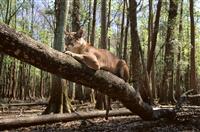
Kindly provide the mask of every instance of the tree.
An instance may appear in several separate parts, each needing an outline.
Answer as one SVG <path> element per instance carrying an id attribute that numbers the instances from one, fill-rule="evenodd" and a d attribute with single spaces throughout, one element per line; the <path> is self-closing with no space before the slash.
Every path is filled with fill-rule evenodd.
<path id="1" fill-rule="evenodd" d="M 52 112 L 55 113 L 61 113 L 70 112 L 69 104 L 68 99 L 67 89 L 66 82 L 65 80 L 57 76 L 53 75 L 52 78 L 52 84 L 51 97 L 48 105 L 46 109 L 43 113 L 43 114 L 47 114 Z M 55 49 L 62 52 L 64 51 L 64 33 L 67 8 L 67 2 L 69 1 L 63 0 L 56 0 L 55 3 L 56 24 L 56 25 L 54 37 L 54 49 Z"/>
<path id="2" fill-rule="evenodd" d="M 2 17 L 4 18 L 3 21 L 3 22 L 9 25 L 13 17 L 16 16 L 17 13 L 22 6 L 24 2 L 24 0 L 23 0 L 19 6 L 17 8 L 16 5 L 16 1 L 14 2 L 12 0 L 6 0 L 6 6 L 5 4 L 6 8 L 6 9 L 5 13 L 3 13 L 3 15 L 5 14 L 6 15 Z M 2 53 L 0 53 L 0 76 L 1 78 L 2 67 L 4 58 L 4 54 Z M 0 6 L 3 6 L 3 2 L 1 3 L 2 5 Z M 16 25 L 16 20 L 15 22 L 15 27 Z M 13 6 L 15 7 L 14 9 Z M 14 5 L 12 4 L 14 3 Z"/>
<path id="3" fill-rule="evenodd" d="M 88 15 L 89 19 L 88 24 L 88 31 L 87 40 L 90 44 L 90 37 L 92 36 L 90 36 L 91 22 L 91 10 L 92 4 L 92 0 L 89 0 L 89 11 Z"/>
<path id="4" fill-rule="evenodd" d="M 101 0 L 101 40 L 100 47 L 104 49 L 107 49 L 107 1 L 105 0 Z"/>
<path id="5" fill-rule="evenodd" d="M 127 45 L 128 41 L 128 37 L 129 25 L 129 15 L 128 17 L 129 13 L 127 11 L 126 15 L 127 13 L 126 22 L 125 30 L 125 34 L 124 37 L 125 35 L 124 40 L 124 46 L 123 55 L 123 59 L 127 62 L 128 62 L 127 59 L 128 54 L 127 51 L 128 53 L 127 49 L 128 43 Z M 128 8 L 128 4 L 127 0 L 125 0 L 126 4 L 126 8 Z"/>
<path id="6" fill-rule="evenodd" d="M 183 0 L 181 0 L 180 12 L 179 25 L 179 33 L 178 37 L 179 41 L 181 44 L 178 48 L 177 62 L 178 64 L 177 63 L 176 78 L 176 90 L 175 95 L 176 99 L 180 97 L 181 93 L 181 89 L 180 82 L 181 78 L 180 69 L 181 71 L 180 67 L 181 63 L 180 65 L 181 59 L 181 49 L 182 41 L 183 37 L 182 39 L 183 27 L 183 21 L 182 23 L 183 15 Z"/>
<path id="7" fill-rule="evenodd" d="M 77 32 L 81 27 L 80 22 L 80 11 L 81 1 L 79 0 L 73 0 L 73 5 L 72 20 L 72 30 L 73 32 Z M 84 96 L 84 92 L 83 89 L 84 89 L 82 85 L 76 84 L 75 87 L 75 89 L 71 87 L 69 88 L 75 90 L 75 99 L 78 100 L 83 100 Z M 74 86 L 74 84 L 71 84 L 71 86 Z"/>
<path id="8" fill-rule="evenodd" d="M 101 0 L 101 35 L 99 47 L 105 49 L 107 49 L 107 1 L 105 0 Z M 108 102 L 111 100 L 107 98 L 109 97 L 103 95 L 103 94 L 97 91 L 96 98 L 96 103 L 95 108 L 100 109 L 105 109 L 106 107 L 107 105 L 108 107 Z"/>
<path id="9" fill-rule="evenodd" d="M 86 86 L 94 88 L 99 91 L 110 96 L 110 97 L 115 98 L 122 102 L 125 107 L 126 107 L 134 113 L 138 114 L 142 119 L 147 120 L 154 120 L 162 118 L 167 118 L 171 119 L 175 117 L 176 114 L 174 110 L 164 109 L 153 110 L 152 107 L 144 102 L 143 101 L 139 93 L 131 86 L 123 80 L 114 75 L 109 72 L 101 70 L 94 71 L 94 70 L 89 68 L 83 64 L 80 63 L 73 58 L 58 51 L 51 48 L 46 45 L 39 43 L 28 37 L 19 33 L 5 25 L 0 24 L 0 50 L 9 55 L 26 62 L 35 66 L 43 70 L 50 72 L 68 80 L 76 82 Z"/>
<path id="10" fill-rule="evenodd" d="M 126 1 L 127 0 L 124 0 L 123 5 L 123 9 L 121 23 L 121 30 L 120 37 L 119 50 L 119 58 L 121 58 L 122 60 L 123 55 L 122 54 L 123 52 L 122 51 L 124 36 L 124 27 L 125 15 Z"/>
<path id="11" fill-rule="evenodd" d="M 75 32 L 79 30 L 80 28 L 80 0 L 73 0 L 73 5 L 72 20 L 72 31 Z"/>
<path id="12" fill-rule="evenodd" d="M 194 7 L 193 9 L 194 1 L 192 0 L 190 0 L 190 23 L 191 21 L 190 26 L 191 26 L 190 30 L 191 38 L 190 37 L 191 41 L 191 49 L 190 53 L 191 51 L 190 60 L 190 89 L 192 89 L 196 92 L 194 93 L 197 93 L 196 78 L 196 66 L 195 62 L 196 64 L 195 57 L 195 48 L 196 50 L 195 45 L 195 31 L 194 16 L 194 12 L 193 14 Z"/>
<path id="13" fill-rule="evenodd" d="M 132 63 L 131 61 L 132 65 L 132 70 L 131 68 L 133 75 L 133 83 L 134 81 L 133 85 L 134 87 L 139 88 L 141 87 L 140 81 L 141 73 L 142 69 L 141 71 L 141 65 L 139 51 L 139 46 L 140 42 L 137 29 L 137 21 L 136 12 L 137 4 L 135 0 L 129 0 L 130 7 L 129 8 L 130 25 L 131 29 L 131 49 Z"/>
<path id="14" fill-rule="evenodd" d="M 92 26 L 92 30 L 90 40 L 92 46 L 94 46 L 95 40 L 95 35 L 96 21 L 96 12 L 97 0 L 94 0 L 93 7 L 93 13 Z"/>
<path id="15" fill-rule="evenodd" d="M 97 0 L 94 0 L 93 3 L 93 9 L 92 24 L 92 29 L 90 39 L 91 45 L 95 47 L 95 38 L 96 32 L 95 34 L 96 30 L 96 14 Z M 91 102 L 96 103 L 95 96 L 95 92 L 92 88 L 91 93 L 90 97 L 91 95 Z"/>
<path id="16" fill-rule="evenodd" d="M 144 101 L 146 102 L 150 102 L 151 95 L 150 94 L 149 84 L 147 79 L 145 66 L 141 64 L 141 60 L 143 62 L 140 58 L 140 54 L 142 56 L 141 46 L 139 37 L 137 27 L 137 10 L 136 12 L 137 6 L 137 2 L 134 0 L 129 0 L 130 7 L 129 8 L 130 25 L 131 29 L 131 54 L 132 62 L 131 60 L 132 66 L 132 70 L 131 68 L 133 75 L 132 79 L 133 81 L 133 86 L 139 89 L 136 90 L 139 90 Z M 143 67 L 143 73 L 145 77 L 146 78 L 143 78 L 142 71 L 142 65 Z"/>
<path id="17" fill-rule="evenodd" d="M 170 4 L 168 17 L 168 21 L 167 34 L 165 42 L 165 48 L 164 65 L 164 71 L 162 81 L 162 88 L 160 96 L 160 101 L 162 102 L 166 102 L 171 101 L 169 102 L 174 102 L 174 94 L 173 96 L 174 88 L 174 47 L 176 44 L 176 40 L 175 42 L 176 36 L 175 32 L 176 30 L 177 13 L 179 0 L 170 0 Z"/>
<path id="18" fill-rule="evenodd" d="M 160 15 L 162 4 L 162 0 L 159 0 L 157 6 L 156 18 L 155 19 L 154 26 L 153 28 L 152 21 L 153 21 L 152 18 L 152 4 L 151 0 L 149 0 L 149 9 L 150 7 L 149 12 L 150 12 L 149 15 L 149 31 L 148 35 L 149 33 L 148 44 L 148 52 L 147 56 L 148 54 L 147 61 L 147 70 L 149 78 L 151 78 L 152 88 L 152 94 L 155 98 L 156 97 L 155 86 L 153 85 L 154 83 L 154 71 L 153 67 L 154 69 L 155 57 L 155 51 L 157 40 L 157 36 L 159 28 Z"/>

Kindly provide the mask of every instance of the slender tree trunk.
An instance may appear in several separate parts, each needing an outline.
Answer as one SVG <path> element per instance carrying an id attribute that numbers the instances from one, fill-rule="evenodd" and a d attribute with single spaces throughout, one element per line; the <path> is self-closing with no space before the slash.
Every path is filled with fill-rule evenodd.
<path id="1" fill-rule="evenodd" d="M 148 18 L 149 16 L 148 21 L 148 44 L 147 55 L 147 59 L 148 57 L 150 52 L 151 46 L 152 35 L 153 29 L 152 31 L 153 27 L 152 29 L 153 23 L 153 14 L 152 5 L 153 1 L 151 0 L 149 0 L 149 14 Z"/>
<path id="2" fill-rule="evenodd" d="M 136 10 L 137 4 L 135 0 L 129 0 L 130 5 L 129 10 L 131 31 L 131 49 L 132 49 L 131 51 L 132 57 L 131 61 L 132 65 L 132 70 L 131 68 L 133 75 L 133 86 L 139 88 L 141 87 L 139 81 L 140 83 L 141 70 L 142 72 L 141 67 L 139 51 L 139 44 L 140 42 L 137 29 L 137 21 Z"/>
<path id="3" fill-rule="evenodd" d="M 107 4 L 106 0 L 101 0 L 101 39 L 100 44 L 101 42 L 100 46 L 101 48 L 106 49 L 107 49 Z"/>
<path id="4" fill-rule="evenodd" d="M 96 22 L 96 14 L 97 0 L 94 0 L 93 5 L 93 13 L 92 26 L 92 30 L 90 40 L 92 46 L 95 46 L 95 36 Z M 95 96 L 95 92 L 93 88 L 90 95 L 91 99 L 92 104 L 93 103 L 96 103 Z"/>
<path id="5" fill-rule="evenodd" d="M 70 112 L 70 108 L 67 108 L 68 105 L 65 104 L 69 103 L 67 99 L 68 98 L 66 93 L 63 92 L 66 92 L 67 88 L 65 84 L 65 80 L 59 77 L 54 75 L 53 77 L 52 75 L 52 84 L 51 97 L 49 103 L 49 104 L 43 114 L 47 114 L 52 112 L 55 113 L 61 113 Z M 64 49 L 64 33 L 67 8 L 68 2 L 70 1 L 62 0 L 56 0 L 55 3 L 56 24 L 56 27 L 54 37 L 54 49 L 55 49 L 62 52 Z"/>
<path id="6" fill-rule="evenodd" d="M 108 9 L 108 13 L 107 26 L 107 32 L 109 30 L 110 26 L 110 19 L 111 13 L 111 9 L 112 5 L 111 7 L 112 1 L 113 0 L 109 0 Z M 110 37 L 108 37 L 107 40 L 107 48 L 110 52 L 111 45 L 109 44 L 111 43 L 110 40 L 111 42 Z"/>
<path id="7" fill-rule="evenodd" d="M 196 80 L 196 66 L 195 62 L 196 64 L 195 55 L 195 48 L 196 50 L 195 45 L 195 31 L 194 16 L 194 9 L 193 4 L 194 6 L 194 1 L 192 0 L 190 0 L 190 21 L 191 29 L 190 27 L 191 41 L 191 49 L 190 53 L 191 51 L 190 58 L 190 89 L 192 89 L 196 92 L 194 93 L 197 93 Z"/>
<path id="8" fill-rule="evenodd" d="M 136 90 L 140 91 L 142 97 L 145 102 L 149 102 L 151 98 L 151 95 L 149 87 L 148 78 L 148 77 L 146 73 L 146 69 L 144 63 L 143 56 L 141 49 L 141 46 L 138 33 L 137 26 L 137 14 L 136 10 L 137 6 L 137 2 L 134 0 L 129 0 L 130 6 L 129 8 L 131 32 L 131 62 L 132 66 L 131 68 L 132 72 L 133 86 L 139 88 Z M 143 75 L 142 72 L 142 67 L 143 69 Z M 141 60 L 142 62 L 143 64 L 141 64 Z M 141 59 L 142 56 L 142 61 Z M 143 77 L 144 75 L 144 79 Z"/>
<path id="9" fill-rule="evenodd" d="M 150 50 L 150 52 L 148 56 L 147 69 L 148 74 L 150 75 L 152 64 L 153 66 L 154 60 L 155 51 L 157 40 L 157 36 L 159 28 L 160 13 L 161 11 L 162 4 L 162 0 L 159 0 L 157 6 L 156 18 L 154 24 L 152 39 Z"/>
<path id="10" fill-rule="evenodd" d="M 125 15 L 126 1 L 127 0 L 124 0 L 123 5 L 123 9 L 121 23 L 121 30 L 120 37 L 119 50 L 119 57 L 121 60 L 123 56 L 122 51 L 123 44 L 124 40 L 123 42 L 124 38 L 124 27 Z"/>
<path id="11" fill-rule="evenodd" d="M 92 0 L 89 0 L 89 16 L 88 29 L 87 41 L 90 43 L 90 36 L 91 22 L 91 12 Z"/>
<path id="12" fill-rule="evenodd" d="M 128 61 L 128 56 L 127 51 L 128 53 L 127 47 L 128 43 L 127 45 L 128 41 L 128 37 L 129 23 L 129 18 L 127 14 L 126 27 L 125 28 L 125 32 L 124 45 L 123 58 L 127 63 Z"/>
<path id="13" fill-rule="evenodd" d="M 79 30 L 80 28 L 80 0 L 73 0 L 73 5 L 72 20 L 72 31 L 75 32 Z"/>
<path id="14" fill-rule="evenodd" d="M 127 0 L 125 0 L 126 2 L 126 6 L 125 4 L 127 12 L 126 15 L 127 13 L 126 18 L 126 23 L 125 32 L 124 45 L 123 55 L 123 59 L 127 62 L 128 62 L 128 56 L 127 51 L 128 53 L 127 48 L 128 43 L 127 45 L 128 42 L 128 38 L 129 24 L 130 20 L 129 17 L 128 4 Z"/>
<path id="15" fill-rule="evenodd" d="M 17 85 L 15 84 L 17 84 L 16 80 L 17 82 L 16 75 L 16 61 L 17 60 L 13 59 L 13 63 L 12 66 L 13 64 L 12 69 L 12 83 L 13 81 L 12 86 L 12 93 L 11 97 L 14 99 L 16 99 L 16 95 Z"/>
<path id="16" fill-rule="evenodd" d="M 150 29 L 149 33 L 148 44 L 149 45 L 147 65 L 147 71 L 150 79 L 152 90 L 152 95 L 155 99 L 157 95 L 156 94 L 157 89 L 156 91 L 155 80 L 155 72 L 154 70 L 155 66 L 154 68 L 155 60 L 155 51 L 157 40 L 157 36 L 159 28 L 160 13 L 161 11 L 162 4 L 162 0 L 159 0 L 157 6 L 156 19 L 155 17 L 154 28 L 152 24 L 153 19 L 152 8 L 152 7 L 150 7 L 149 22 L 149 31 Z M 152 4 L 151 0 L 149 2 L 149 4 L 152 6 Z"/>
<path id="17" fill-rule="evenodd" d="M 90 37 L 91 40 L 90 41 L 92 46 L 94 46 L 95 42 L 95 34 L 96 20 L 96 12 L 97 0 L 94 0 L 93 7 L 93 13 L 92 26 L 91 39 Z"/>
<path id="18" fill-rule="evenodd" d="M 80 2 L 82 1 L 78 0 L 73 0 L 73 6 L 72 21 L 72 30 L 73 32 L 77 32 L 80 28 L 80 8 L 81 4 L 80 6 L 81 3 Z M 82 101 L 83 97 L 83 89 L 82 85 L 76 84 L 75 85 L 75 99 L 81 101 Z M 70 89 L 74 89 L 72 88 L 74 87 L 70 88 Z"/>
<path id="19" fill-rule="evenodd" d="M 107 49 L 107 28 L 108 30 L 107 23 L 107 1 L 105 0 L 101 0 L 101 35 L 99 47 L 104 48 L 102 49 Z M 103 95 L 103 94 L 98 91 L 96 93 L 96 103 L 95 108 L 99 109 L 103 109 L 107 108 L 104 106 L 107 106 L 105 99 L 106 98 L 108 98 Z"/>
<path id="20" fill-rule="evenodd" d="M 40 87 L 39 85 L 40 91 L 40 96 L 43 100 L 44 96 L 44 85 L 43 74 L 44 74 L 42 70 L 40 70 Z"/>
<path id="21" fill-rule="evenodd" d="M 180 68 L 181 54 L 181 44 L 178 48 L 177 63 L 176 78 L 176 88 L 175 95 L 176 99 L 180 98 L 181 93 L 180 78 L 181 80 Z M 183 0 L 181 0 L 180 14 L 179 23 L 179 41 L 182 45 L 182 27 L 183 29 L 182 24 L 183 10 Z"/>
<path id="22" fill-rule="evenodd" d="M 173 95 L 174 89 L 174 46 L 176 45 L 175 41 L 176 37 L 175 35 L 176 29 L 176 19 L 177 15 L 178 5 L 179 0 L 170 0 L 169 14 L 168 21 L 168 26 L 166 39 L 165 46 L 164 69 L 164 71 L 162 81 L 162 93 L 160 99 L 161 102 L 174 102 L 174 93 Z"/>

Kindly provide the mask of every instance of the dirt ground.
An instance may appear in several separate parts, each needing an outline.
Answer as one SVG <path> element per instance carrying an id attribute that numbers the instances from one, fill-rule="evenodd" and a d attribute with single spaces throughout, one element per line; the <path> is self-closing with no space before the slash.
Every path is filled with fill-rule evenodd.
<path id="1" fill-rule="evenodd" d="M 157 121 L 144 121 L 138 116 L 128 116 L 114 117 L 110 117 L 107 121 L 103 118 L 98 118 L 85 120 L 81 120 L 64 123 L 61 122 L 59 123 L 50 124 L 34 126 L 28 127 L 24 127 L 16 129 L 6 130 L 7 131 L 16 132 L 14 131 L 25 132 L 29 131 L 34 132 L 42 132 L 40 131 L 47 132 L 94 132 L 98 131 L 109 132 L 143 132 L 178 132 L 182 131 L 187 132 L 193 131 L 191 132 L 200 132 L 200 107 L 194 107 L 188 106 L 190 107 L 184 107 L 181 111 L 177 113 L 177 117 L 175 120 L 171 121 L 162 119 Z M 34 107 L 34 108 L 22 110 L 20 108 L 16 108 L 3 113 L 1 111 L 0 115 L 0 119 L 6 118 L 10 118 L 23 115 L 24 116 L 33 116 L 41 113 L 44 109 L 44 107 Z"/>

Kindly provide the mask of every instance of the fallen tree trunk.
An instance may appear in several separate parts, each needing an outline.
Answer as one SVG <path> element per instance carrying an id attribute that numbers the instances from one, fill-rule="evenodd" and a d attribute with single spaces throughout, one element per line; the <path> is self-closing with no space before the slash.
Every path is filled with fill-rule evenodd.
<path id="1" fill-rule="evenodd" d="M 9 119 L 1 119 L 0 122 L 0 130 L 7 130 L 22 127 L 26 127 L 36 125 L 48 124 L 52 123 L 61 122 L 67 122 L 77 120 L 84 120 L 99 117 L 105 117 L 105 111 L 95 111 L 93 112 L 79 112 L 68 114 L 58 114 L 48 115 L 44 115 L 29 117 L 21 117 Z M 114 110 L 110 111 L 109 115 L 108 115 L 109 117 L 114 116 L 125 116 L 132 115 L 133 113 L 126 109 L 122 109 L 124 110 Z"/>
<path id="2" fill-rule="evenodd" d="M 0 104 L 0 106 L 5 107 L 13 107 L 24 106 L 31 107 L 32 106 L 45 105 L 45 106 L 48 105 L 48 102 L 35 102 L 31 103 L 18 103 L 4 104 Z"/>
<path id="3" fill-rule="evenodd" d="M 29 107 L 42 105 L 47 106 L 48 104 L 48 102 L 36 102 L 32 103 L 19 103 L 5 104 L 0 104 L 0 108 L 3 113 L 4 111 L 5 108 L 8 109 L 12 107 Z"/>
<path id="4" fill-rule="evenodd" d="M 44 44 L 35 41 L 29 37 L 17 32 L 13 29 L 10 28 L 6 25 L 0 23 L 0 51 L 3 52 L 20 60 L 28 63 L 43 70 L 50 72 L 68 80 L 90 87 L 95 89 L 113 98 L 117 99 L 122 102 L 125 107 L 126 107 L 132 112 L 138 115 L 145 120 L 153 120 L 161 118 L 170 118 L 175 117 L 175 112 L 172 110 L 153 110 L 151 106 L 144 102 L 141 97 L 139 92 L 136 91 L 133 87 L 126 83 L 121 79 L 114 75 L 109 72 L 104 71 L 100 70 L 95 71 L 80 63 L 73 58 L 63 53 L 57 51 L 51 48 Z"/>

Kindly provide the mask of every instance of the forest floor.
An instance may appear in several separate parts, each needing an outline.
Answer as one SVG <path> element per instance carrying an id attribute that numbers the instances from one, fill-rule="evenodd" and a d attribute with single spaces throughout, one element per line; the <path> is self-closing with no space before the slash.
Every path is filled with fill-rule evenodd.
<path id="1" fill-rule="evenodd" d="M 94 132 L 98 131 L 111 132 L 133 132 L 131 131 L 138 132 L 173 132 L 186 131 L 199 132 L 200 130 L 200 107 L 196 106 L 186 106 L 181 110 L 182 111 L 177 113 L 177 117 L 175 120 L 171 121 L 164 119 L 163 119 L 156 121 L 143 121 L 140 117 L 135 115 L 129 116 L 109 117 L 108 121 L 103 118 L 96 118 L 92 119 L 82 120 L 73 121 L 65 123 L 60 122 L 60 123 L 49 124 L 33 126 L 29 127 L 20 127 L 22 128 L 7 130 L 12 132 L 16 131 L 23 132 L 31 131 L 36 132 L 44 131 L 45 132 L 50 132 L 54 131 L 59 132 Z M 42 113 L 41 112 L 45 109 L 45 107 L 39 106 L 35 106 L 30 108 L 15 107 L 3 112 L 1 110 L 0 113 L 0 121 L 1 119 L 10 118 L 24 116 L 35 116 Z M 82 105 L 77 106 L 77 111 L 88 111 L 88 107 L 90 112 L 92 109 L 93 111 L 95 110 L 91 108 L 95 107 L 89 103 Z M 120 103 L 116 103 L 112 105 L 114 109 L 117 109 L 117 107 L 122 107 Z M 164 106 L 167 107 L 169 106 Z"/>

